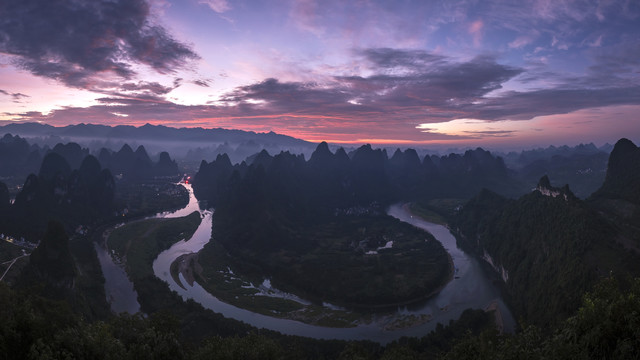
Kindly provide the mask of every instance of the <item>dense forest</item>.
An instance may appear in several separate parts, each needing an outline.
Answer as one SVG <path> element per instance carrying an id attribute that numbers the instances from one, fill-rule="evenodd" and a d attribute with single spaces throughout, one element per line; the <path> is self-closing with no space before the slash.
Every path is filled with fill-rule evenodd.
<path id="1" fill-rule="evenodd" d="M 548 327 L 574 313 L 580 303 L 582 294 L 591 289 L 600 278 L 611 275 L 636 277 L 640 275 L 640 259 L 637 254 L 640 242 L 636 219 L 639 199 L 636 195 L 640 179 L 638 168 L 638 148 L 627 139 L 622 139 L 615 146 L 611 154 L 605 182 L 588 200 L 583 201 L 575 197 L 567 185 L 559 189 L 550 185 L 549 177 L 543 177 L 534 191 L 515 200 L 506 198 L 487 190 L 470 200 L 451 220 L 451 225 L 458 236 L 460 245 L 482 257 L 502 276 L 512 309 L 528 323 Z M 628 210 L 625 218 L 615 213 L 608 213 L 606 205 L 613 201 L 625 203 Z"/>
<path id="2" fill-rule="evenodd" d="M 126 144 L 117 152 L 102 148 L 98 154 L 93 155 L 76 143 L 58 144 L 51 149 L 29 144 L 25 139 L 7 134 L 0 140 L 0 158 L 2 162 L 1 171 L 11 186 L 0 181 L 0 230 L 4 233 L 36 243 L 43 235 L 49 219 L 55 219 L 63 223 L 68 231 L 74 231 L 80 226 L 87 226 L 106 221 L 126 207 L 128 212 L 130 207 L 126 198 L 128 192 L 141 193 L 140 183 L 163 177 L 175 178 L 179 173 L 177 163 L 165 152 L 160 153 L 156 162 L 152 161 L 142 145 L 135 152 Z M 121 190 L 116 192 L 116 181 Z M 25 179 L 23 183 L 18 179 Z"/>
<path id="3" fill-rule="evenodd" d="M 617 359 L 636 358 L 640 348 L 638 320 L 640 292 L 639 230 L 640 208 L 640 148 L 624 138 L 613 147 L 602 186 L 583 201 L 567 186 L 553 186 L 554 176 L 541 177 L 534 191 L 523 192 L 524 178 L 506 166 L 503 160 L 479 148 L 460 155 L 419 157 L 414 150 L 396 151 L 391 157 L 366 145 L 350 153 L 320 144 L 309 160 L 285 152 L 273 157 L 264 151 L 235 166 L 224 154 L 211 163 L 203 162 L 193 184 L 199 197 L 216 208 L 214 239 L 240 258 L 255 250 L 254 261 L 246 261 L 246 271 L 267 270 L 279 259 L 264 255 L 264 265 L 257 258 L 273 249 L 290 254 L 314 254 L 312 249 L 333 249 L 338 257 L 340 246 L 357 255 L 383 246 L 394 234 L 403 233 L 406 239 L 394 238 L 398 253 L 379 249 L 378 259 L 412 249 L 406 262 L 418 264 L 411 271 L 423 271 L 419 263 L 442 250 L 435 246 L 421 250 L 412 241 L 426 238 L 384 216 L 385 205 L 400 201 L 417 201 L 439 211 L 438 200 L 456 198 L 461 207 L 449 207 L 439 213 L 456 233 L 459 245 L 481 258 L 502 280 L 505 298 L 522 326 L 515 334 L 498 334 L 491 313 L 467 309 L 459 320 L 442 326 L 421 338 L 404 338 L 385 345 L 369 342 L 328 341 L 283 335 L 227 319 L 191 301 L 185 302 L 148 271 L 154 254 L 171 245 L 170 239 L 181 236 L 199 222 L 197 215 L 175 220 L 184 225 L 161 223 L 135 244 L 124 244 L 120 249 L 141 262 L 126 263 L 132 273 L 144 315 L 111 314 L 104 292 L 104 282 L 94 247 L 103 227 L 122 218 L 124 208 L 136 214 L 124 217 L 130 219 L 185 204 L 185 194 L 171 190 L 172 196 L 156 199 L 167 181 L 161 177 L 178 173 L 177 165 L 166 152 L 153 161 L 144 148 L 123 147 L 118 151 L 107 150 L 92 154 L 76 144 L 60 144 L 51 149 L 31 144 L 16 136 L 5 136 L 0 143 L 1 163 L 27 179 L 19 189 L 0 182 L 0 233 L 40 240 L 38 248 L 25 256 L 4 241 L 0 250 L 3 259 L 25 259 L 16 265 L 0 287 L 0 358 L 82 358 L 361 359 L 409 359 L 594 358 Z M 329 296 L 295 284 L 295 277 L 280 279 L 322 300 Z M 364 295 L 353 292 L 346 302 L 363 302 Z M 353 259 L 346 257 L 338 263 L 353 263 Z M 327 243 L 342 234 L 345 239 Z M 379 268 L 380 273 L 398 270 Z"/>
<path id="4" fill-rule="evenodd" d="M 250 166 L 245 163 L 233 166 L 227 157 L 221 156 L 210 164 L 203 162 L 201 170 L 193 179 L 194 190 L 200 199 L 207 199 L 216 209 L 213 222 L 213 239 L 199 255 L 200 265 L 207 267 L 217 242 L 224 246 L 237 270 L 272 279 L 279 287 L 300 293 L 320 303 L 326 301 L 355 306 L 372 306 L 391 305 L 419 299 L 429 294 L 446 282 L 451 271 L 445 251 L 437 241 L 425 241 L 425 234 L 384 214 L 384 207 L 396 194 L 383 170 L 387 159 L 384 151 L 363 147 L 354 152 L 352 160 L 343 150 L 331 154 L 326 143 L 321 143 L 308 162 L 302 157 L 283 152 L 273 157 L 265 152 L 258 153 Z M 404 166 L 403 153 L 398 153 L 390 162 L 395 166 Z M 372 256 L 368 253 L 384 246 L 389 240 L 395 245 Z M 423 168 L 414 152 L 408 152 L 408 157 L 417 160 L 417 170 Z"/>

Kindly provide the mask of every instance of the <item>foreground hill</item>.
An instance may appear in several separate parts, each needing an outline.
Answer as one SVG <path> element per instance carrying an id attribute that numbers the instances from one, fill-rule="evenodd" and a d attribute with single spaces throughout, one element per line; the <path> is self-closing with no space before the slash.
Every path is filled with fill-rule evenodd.
<path id="1" fill-rule="evenodd" d="M 591 196 L 588 200 L 592 206 L 609 219 L 620 231 L 627 246 L 632 247 L 640 252 L 640 148 L 627 139 L 621 139 L 616 144 L 611 154 L 607 174 L 602 187 Z"/>
<path id="2" fill-rule="evenodd" d="M 640 259 L 636 251 L 639 238 L 633 238 L 637 233 L 627 231 L 611 219 L 620 219 L 619 214 L 609 212 L 607 206 L 598 207 L 593 205 L 611 204 L 612 199 L 635 206 L 638 177 L 636 171 L 636 147 L 627 140 L 621 140 L 612 151 L 605 183 L 589 202 L 578 200 L 567 187 L 554 188 L 547 177 L 543 177 L 534 191 L 515 200 L 507 199 L 489 191 L 484 191 L 465 205 L 454 218 L 451 225 L 457 232 L 460 244 L 479 255 L 501 275 L 509 299 L 514 311 L 529 323 L 548 326 L 572 314 L 579 305 L 582 294 L 593 286 L 599 278 L 612 274 L 637 276 L 640 272 Z"/>

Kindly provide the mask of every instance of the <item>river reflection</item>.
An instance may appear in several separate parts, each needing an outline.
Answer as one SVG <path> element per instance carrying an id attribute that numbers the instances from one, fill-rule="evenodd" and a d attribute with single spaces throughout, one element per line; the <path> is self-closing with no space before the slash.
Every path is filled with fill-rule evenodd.
<path id="1" fill-rule="evenodd" d="M 203 221 L 190 240 L 179 242 L 160 254 L 153 264 L 153 269 L 156 276 L 168 283 L 171 290 L 175 291 L 185 299 L 193 299 L 211 310 L 260 328 L 266 328 L 287 334 L 326 339 L 369 340 L 386 343 L 404 336 L 423 336 L 435 328 L 437 323 L 447 324 L 451 320 L 457 319 L 466 308 L 484 309 L 492 302 L 496 302 L 503 319 L 505 331 L 513 331 L 515 323 L 510 312 L 502 300 L 498 289 L 493 285 L 476 259 L 468 255 L 456 246 L 455 238 L 446 227 L 430 223 L 411 215 L 406 209 L 399 205 L 394 205 L 388 210 L 388 214 L 433 234 L 436 239 L 441 242 L 450 254 L 456 269 L 455 279 L 448 283 L 438 295 L 421 303 L 398 308 L 393 314 L 376 315 L 371 323 L 351 328 L 332 328 L 305 324 L 300 322 L 270 317 L 239 308 L 221 301 L 205 291 L 197 282 L 190 286 L 180 277 L 184 288 L 178 285 L 170 275 L 170 267 L 172 262 L 181 255 L 198 252 L 211 238 L 213 212 L 200 210 Z M 413 327 L 395 330 L 384 330 L 385 326 L 399 319 L 405 318 L 409 315 L 425 315 L 433 316 L 431 321 Z M 163 217 L 185 216 L 198 207 L 190 184 L 184 184 L 190 195 L 189 210 L 182 209 L 170 214 L 158 214 Z"/>
<path id="2" fill-rule="evenodd" d="M 108 252 L 105 244 L 94 243 L 95 248 L 105 281 L 104 287 L 107 300 L 111 307 L 111 311 L 115 313 L 128 312 L 126 313 L 134 314 L 140 311 L 140 306 L 137 299 L 137 293 L 134 288 L 133 284 L 129 279 L 125 271 L 123 266 L 116 264 Z"/>

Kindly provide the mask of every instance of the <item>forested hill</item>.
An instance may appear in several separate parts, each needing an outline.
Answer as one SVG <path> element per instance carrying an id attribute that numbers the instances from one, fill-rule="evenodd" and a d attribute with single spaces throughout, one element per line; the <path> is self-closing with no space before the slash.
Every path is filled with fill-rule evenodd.
<path id="1" fill-rule="evenodd" d="M 623 138 L 616 143 L 613 150 L 610 155 L 608 168 L 604 183 L 600 189 L 595 193 L 595 197 L 621 199 L 635 204 L 640 206 L 640 147 L 638 147 L 631 141 Z"/>
<path id="2" fill-rule="evenodd" d="M 616 143 L 610 157 L 605 181 L 600 189 L 587 199 L 588 203 L 608 220 L 619 232 L 618 239 L 628 247 L 640 252 L 640 148 L 627 139 L 621 139 Z"/>
<path id="3" fill-rule="evenodd" d="M 68 162 L 56 152 L 50 152 L 44 157 L 38 174 L 32 174 L 27 177 L 22 188 L 17 194 L 13 204 L 7 204 L 5 196 L 0 207 L 0 230 L 18 236 L 23 236 L 29 240 L 34 241 L 41 238 L 49 219 L 60 219 L 70 230 L 81 224 L 85 225 L 90 224 L 97 220 L 112 216 L 115 188 L 115 182 L 111 173 L 108 169 L 103 169 L 96 158 L 90 155 L 86 156 L 78 168 L 72 169 Z M 0 188 L 7 188 L 1 182 Z"/>
<path id="4" fill-rule="evenodd" d="M 598 278 L 611 275 L 640 274 L 640 260 L 635 249 L 640 240 L 634 232 L 627 231 L 611 218 L 604 207 L 595 207 L 597 200 L 583 201 L 576 198 L 567 186 L 560 188 L 552 187 L 548 178 L 543 177 L 535 191 L 516 200 L 507 199 L 490 191 L 484 191 L 467 203 L 454 218 L 451 225 L 457 233 L 460 244 L 484 258 L 502 277 L 510 303 L 517 316 L 522 316 L 526 322 L 546 326 L 572 314 L 578 307 L 582 294 L 591 288 Z M 608 196 L 632 200 L 638 179 L 632 164 L 636 146 L 626 140 L 620 140 L 612 152 L 606 182 L 596 195 L 601 199 Z"/>
<path id="5" fill-rule="evenodd" d="M 349 157 L 343 149 L 333 154 L 323 142 L 306 162 L 304 157 L 284 152 L 272 157 L 265 150 L 253 158 L 250 166 L 245 163 L 233 166 L 226 155 L 221 155 L 212 163 L 203 162 L 198 173 L 193 177 L 193 186 L 199 199 L 206 199 L 216 210 L 213 219 L 213 241 L 207 244 L 199 256 L 200 265 L 207 267 L 214 255 L 214 243 L 219 243 L 231 256 L 235 272 L 248 273 L 255 276 L 268 276 L 278 286 L 312 299 L 347 305 L 368 307 L 385 306 L 419 300 L 436 290 L 448 280 L 451 270 L 446 252 L 437 241 L 424 241 L 429 235 L 384 214 L 384 206 L 399 199 L 407 189 L 397 185 L 403 180 L 412 189 L 417 189 L 420 180 L 406 175 L 415 172 L 417 176 L 426 171 L 414 151 L 399 152 L 390 160 L 384 151 L 362 146 Z M 377 250 L 389 242 L 394 246 L 377 254 Z M 389 166 L 394 166 L 399 170 L 391 171 Z M 372 251 L 376 256 L 365 255 Z"/>
<path id="6" fill-rule="evenodd" d="M 279 195 L 294 197 L 298 202 L 300 196 L 307 197 L 314 206 L 338 207 L 368 205 L 373 202 L 385 204 L 393 201 L 441 198 L 471 198 L 484 187 L 508 196 L 514 196 L 521 193 L 521 188 L 501 159 L 482 149 L 469 150 L 462 154 L 452 154 L 445 156 L 426 156 L 421 160 L 414 149 L 397 150 L 390 158 L 385 150 L 374 149 L 369 145 L 365 145 L 348 154 L 341 148 L 332 154 L 327 144 L 323 142 L 315 150 L 308 161 L 301 157 L 284 152 L 273 156 L 264 151 L 242 163 L 233 166 L 228 156 L 220 155 L 210 163 L 203 161 L 193 181 L 197 198 L 208 201 L 215 207 L 223 194 L 227 194 L 231 183 L 240 181 L 251 182 L 250 178 L 258 176 L 271 177 L 286 194 Z"/>

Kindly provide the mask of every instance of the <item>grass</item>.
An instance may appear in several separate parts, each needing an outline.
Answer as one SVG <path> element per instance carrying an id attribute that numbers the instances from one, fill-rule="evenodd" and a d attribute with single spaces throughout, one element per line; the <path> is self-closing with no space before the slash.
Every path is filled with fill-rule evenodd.
<path id="1" fill-rule="evenodd" d="M 140 279 L 153 274 L 152 263 L 157 256 L 176 242 L 191 237 L 199 225 L 201 220 L 199 213 L 195 212 L 185 217 L 168 219 L 150 219 L 133 222 L 116 229 L 109 235 L 108 242 L 109 248 L 115 251 L 116 255 L 122 259 L 126 259 L 125 268 L 132 280 Z"/>
<path id="2" fill-rule="evenodd" d="M 429 222 L 430 222 L 442 225 L 447 225 L 447 219 L 454 215 L 458 207 L 463 205 L 467 201 L 460 199 L 448 199 L 433 199 L 426 202 L 422 201 L 411 203 L 409 207 L 411 212 Z"/>

